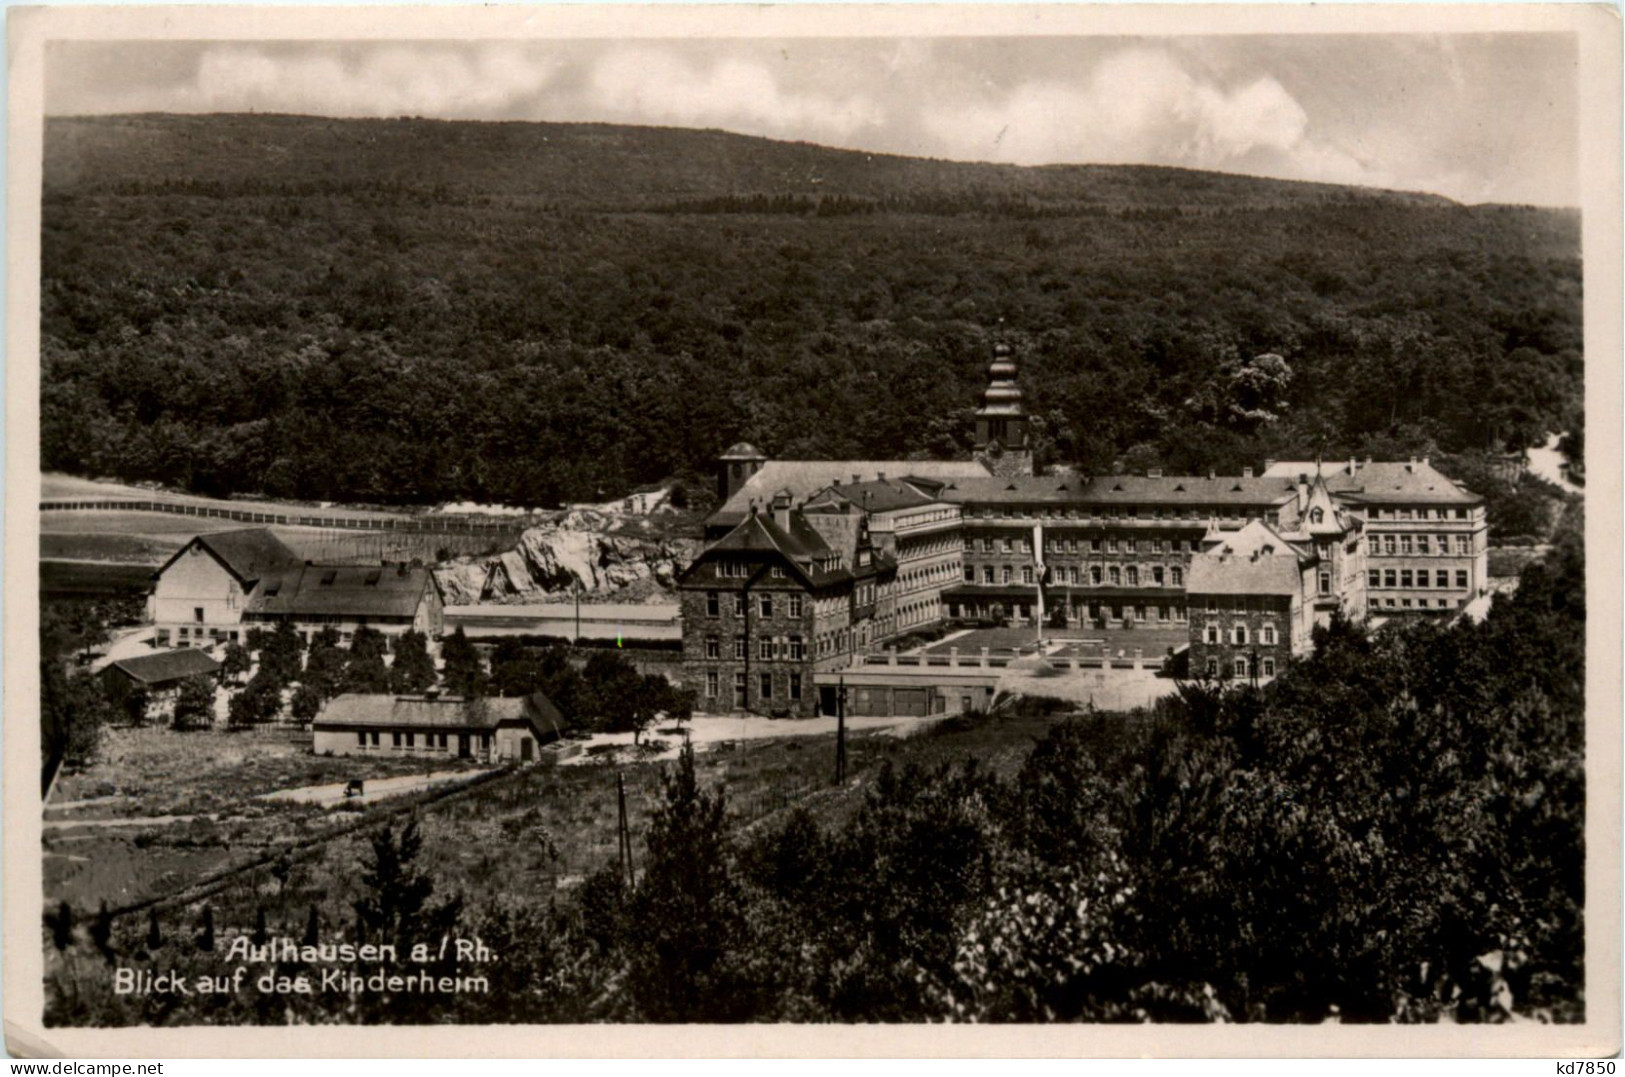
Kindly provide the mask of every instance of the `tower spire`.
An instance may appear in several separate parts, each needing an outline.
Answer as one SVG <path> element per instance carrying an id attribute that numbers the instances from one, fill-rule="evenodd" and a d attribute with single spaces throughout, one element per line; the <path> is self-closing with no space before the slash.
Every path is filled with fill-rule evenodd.
<path id="1" fill-rule="evenodd" d="M 1018 366 L 1011 348 L 1002 341 L 994 345 L 992 360 L 988 368 L 988 383 L 982 394 L 982 403 L 975 413 L 974 444 L 977 456 L 991 472 L 1002 476 L 1032 474 L 1032 463 L 1029 442 L 1028 421 L 1018 380 Z"/>

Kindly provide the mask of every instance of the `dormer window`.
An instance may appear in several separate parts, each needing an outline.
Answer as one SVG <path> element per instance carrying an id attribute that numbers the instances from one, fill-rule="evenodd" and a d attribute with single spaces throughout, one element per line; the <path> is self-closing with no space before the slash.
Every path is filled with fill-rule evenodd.
<path id="1" fill-rule="evenodd" d="M 1321 524 L 1324 519 L 1324 509 L 1317 507 L 1311 510 L 1310 516 L 1312 524 Z"/>

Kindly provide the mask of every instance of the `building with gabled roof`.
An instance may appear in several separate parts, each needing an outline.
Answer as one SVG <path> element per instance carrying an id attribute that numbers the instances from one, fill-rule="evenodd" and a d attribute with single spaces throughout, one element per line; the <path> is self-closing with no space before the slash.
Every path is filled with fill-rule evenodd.
<path id="1" fill-rule="evenodd" d="M 101 670 L 100 675 L 104 680 L 125 690 L 139 689 L 146 694 L 147 716 L 171 714 L 182 684 L 190 678 L 199 676 L 213 678 L 218 675 L 221 665 L 202 650 L 181 649 L 162 651 L 112 660 Z"/>
<path id="2" fill-rule="evenodd" d="M 681 575 L 678 582 L 683 628 L 685 677 L 704 711 L 806 716 L 833 702 L 814 697 L 816 672 L 844 667 L 871 647 L 888 615 L 882 598 L 897 577 L 896 557 L 874 542 L 864 515 L 830 499 L 815 507 L 793 508 L 790 492 L 782 489 L 765 508 L 753 511 L 723 537 L 710 544 Z"/>
<path id="3" fill-rule="evenodd" d="M 243 613 L 262 577 L 302 563 L 297 554 L 266 528 L 247 528 L 199 535 L 191 539 L 154 572 L 147 604 L 148 617 L 156 627 L 156 640 L 160 646 L 195 647 L 239 638 Z"/>
<path id="4" fill-rule="evenodd" d="M 345 694 L 330 700 L 313 721 L 313 751 L 320 755 L 403 755 L 427 758 L 458 758 L 489 762 L 525 763 L 540 759 L 539 747 L 561 737 L 564 726 L 563 715 L 545 694 L 539 691 L 523 697 L 470 698 L 434 692 L 419 695 Z"/>
<path id="5" fill-rule="evenodd" d="M 243 639 L 243 633 L 255 625 L 271 626 L 286 619 L 307 640 L 323 627 L 335 627 L 347 641 L 362 624 L 392 635 L 412 629 L 434 638 L 442 632 L 443 601 L 432 572 L 421 566 L 393 563 L 366 565 L 331 565 L 304 561 L 269 529 L 255 528 L 195 536 L 155 572 L 147 606 L 158 646 L 201 647 Z"/>
<path id="6" fill-rule="evenodd" d="M 270 626 L 289 620 L 306 639 L 324 628 L 333 627 L 347 643 L 357 629 L 364 625 L 391 636 L 414 630 L 434 639 L 442 633 L 443 602 L 433 573 L 428 568 L 403 563 L 370 565 L 326 565 L 308 562 L 267 574 L 251 597 L 243 617 L 246 623 Z"/>

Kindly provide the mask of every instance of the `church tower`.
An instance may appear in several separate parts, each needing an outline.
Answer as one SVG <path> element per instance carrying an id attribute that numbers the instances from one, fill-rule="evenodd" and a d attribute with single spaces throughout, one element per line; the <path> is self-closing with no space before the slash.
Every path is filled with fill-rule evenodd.
<path id="1" fill-rule="evenodd" d="M 989 383 L 983 394 L 982 406 L 975 411 L 974 457 L 994 475 L 1005 477 L 1033 474 L 1033 461 L 1029 440 L 1028 419 L 1022 406 L 1022 394 L 1017 381 L 1017 366 L 1008 344 L 995 345 L 993 359 L 988 369 Z"/>

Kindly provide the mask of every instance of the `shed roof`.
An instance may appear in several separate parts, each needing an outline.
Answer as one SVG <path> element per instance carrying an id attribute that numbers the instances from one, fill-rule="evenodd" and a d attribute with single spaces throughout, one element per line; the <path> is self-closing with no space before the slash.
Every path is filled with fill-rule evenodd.
<path id="1" fill-rule="evenodd" d="M 183 680 L 192 676 L 214 674 L 222 665 L 200 649 L 183 648 L 115 660 L 107 668 L 116 669 L 144 685 L 155 686 Z"/>

